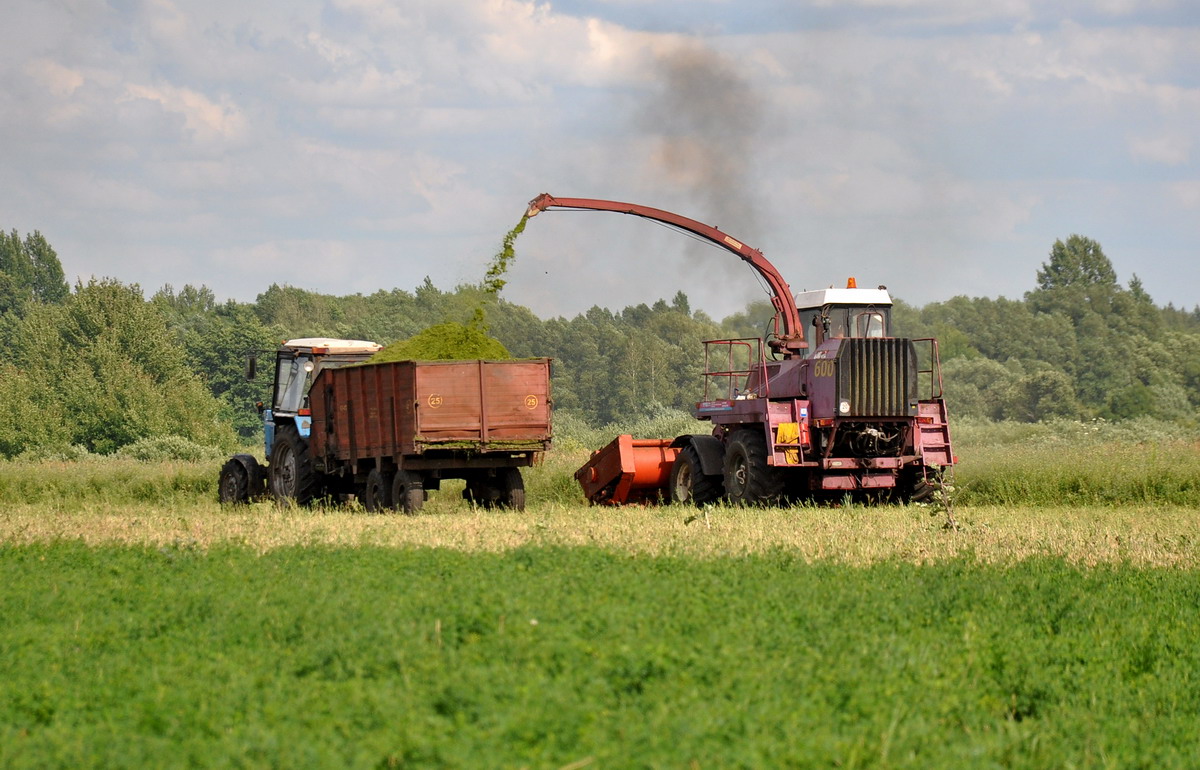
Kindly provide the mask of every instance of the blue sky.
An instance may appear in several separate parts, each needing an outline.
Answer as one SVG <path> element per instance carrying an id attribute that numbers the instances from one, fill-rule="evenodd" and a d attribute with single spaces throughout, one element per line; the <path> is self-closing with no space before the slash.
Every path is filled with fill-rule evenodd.
<path id="1" fill-rule="evenodd" d="M 416 287 L 427 275 L 442 288 L 480 280 L 502 237 L 537 193 L 625 200 L 666 208 L 718 226 L 767 253 L 796 291 L 857 279 L 919 305 L 962 295 L 1019 297 L 1031 288 L 1054 240 L 1077 232 L 1100 241 L 1124 283 L 1137 273 L 1156 302 L 1191 308 L 1200 302 L 1200 8 L 1194 2 L 870 0 L 856 2 L 411 0 L 271 1 L 9 0 L 0 34 L 0 227 L 42 231 L 57 249 L 69 278 L 110 275 L 152 292 L 163 285 L 206 284 L 222 299 L 251 300 L 273 282 L 338 294 Z M 689 294 L 694 306 L 719 318 L 764 295 L 748 269 L 724 254 L 641 220 L 616 215 L 550 212 L 532 222 L 520 240 L 506 296 L 545 317 Z"/>

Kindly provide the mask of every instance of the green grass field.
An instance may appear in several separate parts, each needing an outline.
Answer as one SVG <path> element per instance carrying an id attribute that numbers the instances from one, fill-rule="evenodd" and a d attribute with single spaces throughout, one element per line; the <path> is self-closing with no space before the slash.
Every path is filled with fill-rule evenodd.
<path id="1" fill-rule="evenodd" d="M 1035 559 L 1002 568 L 960 559 L 922 566 L 887 561 L 866 567 L 808 562 L 785 552 L 730 558 L 648 557 L 591 548 L 524 547 L 501 553 L 466 553 L 447 549 L 287 547 L 259 555 L 245 548 L 188 549 L 54 545 L 6 546 L 0 553 L 4 630 L 0 637 L 0 765 L 7 767 L 81 766 L 632 767 L 1193 767 L 1200 763 L 1200 645 L 1200 578 L 1192 571 L 1105 566 L 1080 570 L 1057 560 Z"/>
<path id="2" fill-rule="evenodd" d="M 418 517 L 369 515 L 356 505 L 283 510 L 270 503 L 224 509 L 215 503 L 216 462 L 140 463 L 127 458 L 0 464 L 0 767 L 224 766 L 229 767 L 1200 767 L 1200 488 L 1200 444 L 1177 436 L 1141 443 L 1124 435 L 1009 434 L 1000 430 L 960 446 L 954 529 L 946 529 L 944 512 L 929 507 L 841 505 L 767 509 L 587 508 L 569 474 L 586 458 L 586 444 L 564 445 L 527 476 L 530 505 L 525 513 L 472 510 L 449 484 Z"/>

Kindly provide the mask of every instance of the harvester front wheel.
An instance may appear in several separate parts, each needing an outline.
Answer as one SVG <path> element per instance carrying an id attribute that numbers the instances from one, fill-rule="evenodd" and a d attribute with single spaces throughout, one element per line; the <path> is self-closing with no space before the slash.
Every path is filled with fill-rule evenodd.
<path id="1" fill-rule="evenodd" d="M 714 502 L 720 498 L 723 492 L 722 480 L 721 476 L 704 474 L 699 453 L 693 446 L 685 446 L 680 451 L 672 467 L 669 482 L 670 497 L 672 502 L 700 506 Z"/>
<path id="2" fill-rule="evenodd" d="M 376 468 L 369 472 L 363 488 L 362 501 L 363 505 L 368 512 L 376 513 L 385 511 L 393 507 L 393 488 L 392 479 Z"/>
<path id="3" fill-rule="evenodd" d="M 391 492 L 392 505 L 403 513 L 411 515 L 419 512 L 423 505 L 425 497 L 423 480 L 421 476 L 411 471 L 399 470 L 395 473 L 392 483 Z"/>
<path id="4" fill-rule="evenodd" d="M 730 440 L 726 448 L 724 470 L 724 484 L 727 497 L 731 503 L 745 505 L 772 505 L 778 503 L 784 490 L 784 479 L 777 469 L 767 465 L 767 450 L 764 437 L 753 430 L 738 430 Z"/>
<path id="5" fill-rule="evenodd" d="M 294 426 L 285 426 L 278 430 L 272 450 L 269 475 L 271 492 L 277 501 L 285 505 L 292 504 L 305 505 L 311 502 L 316 494 L 317 480 L 308 449 L 308 442 L 300 436 Z"/>

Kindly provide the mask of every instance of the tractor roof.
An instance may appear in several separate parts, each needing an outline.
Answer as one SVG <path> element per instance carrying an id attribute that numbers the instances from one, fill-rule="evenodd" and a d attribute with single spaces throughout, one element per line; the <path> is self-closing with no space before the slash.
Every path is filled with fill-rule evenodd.
<path id="1" fill-rule="evenodd" d="M 379 344 L 371 341 L 329 338 L 321 337 L 301 338 L 284 341 L 281 347 L 297 351 L 310 351 L 334 354 L 373 353 L 383 348 Z"/>
<path id="2" fill-rule="evenodd" d="M 800 292 L 795 298 L 797 308 L 802 310 L 822 307 L 826 305 L 869 305 L 879 307 L 892 305 L 891 297 L 885 288 L 870 289 L 860 288 L 831 288 Z"/>

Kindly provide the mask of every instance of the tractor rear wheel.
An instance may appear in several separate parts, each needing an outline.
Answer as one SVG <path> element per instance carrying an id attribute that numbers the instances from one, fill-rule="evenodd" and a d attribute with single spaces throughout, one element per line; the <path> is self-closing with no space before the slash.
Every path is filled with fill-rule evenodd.
<path id="1" fill-rule="evenodd" d="M 742 429 L 733 434 L 726 448 L 724 470 L 724 485 L 727 497 L 731 503 L 745 505 L 773 505 L 780 501 L 784 488 L 784 479 L 777 469 L 767 465 L 767 450 L 764 437 L 757 431 Z"/>
<path id="2" fill-rule="evenodd" d="M 723 492 L 722 477 L 718 475 L 708 475 L 704 474 L 699 453 L 693 446 L 685 446 L 679 453 L 672 467 L 669 482 L 670 498 L 672 502 L 700 506 L 714 502 L 720 498 Z"/>
<path id="3" fill-rule="evenodd" d="M 309 452 L 308 441 L 300 437 L 294 426 L 284 426 L 277 432 L 272 450 L 269 473 L 270 491 L 277 501 L 286 505 L 294 504 L 306 505 L 312 501 L 317 491 L 317 478 Z"/>
<path id="4" fill-rule="evenodd" d="M 373 513 L 383 512 L 393 507 L 393 500 L 392 495 L 393 489 L 392 480 L 389 474 L 385 474 L 376 467 L 370 471 L 365 482 L 361 501 L 366 510 Z"/>
<path id="5" fill-rule="evenodd" d="M 413 515 L 420 511 L 424 503 L 425 495 L 423 480 L 419 474 L 402 469 L 397 470 L 392 480 L 391 491 L 391 505 L 405 514 Z"/>

